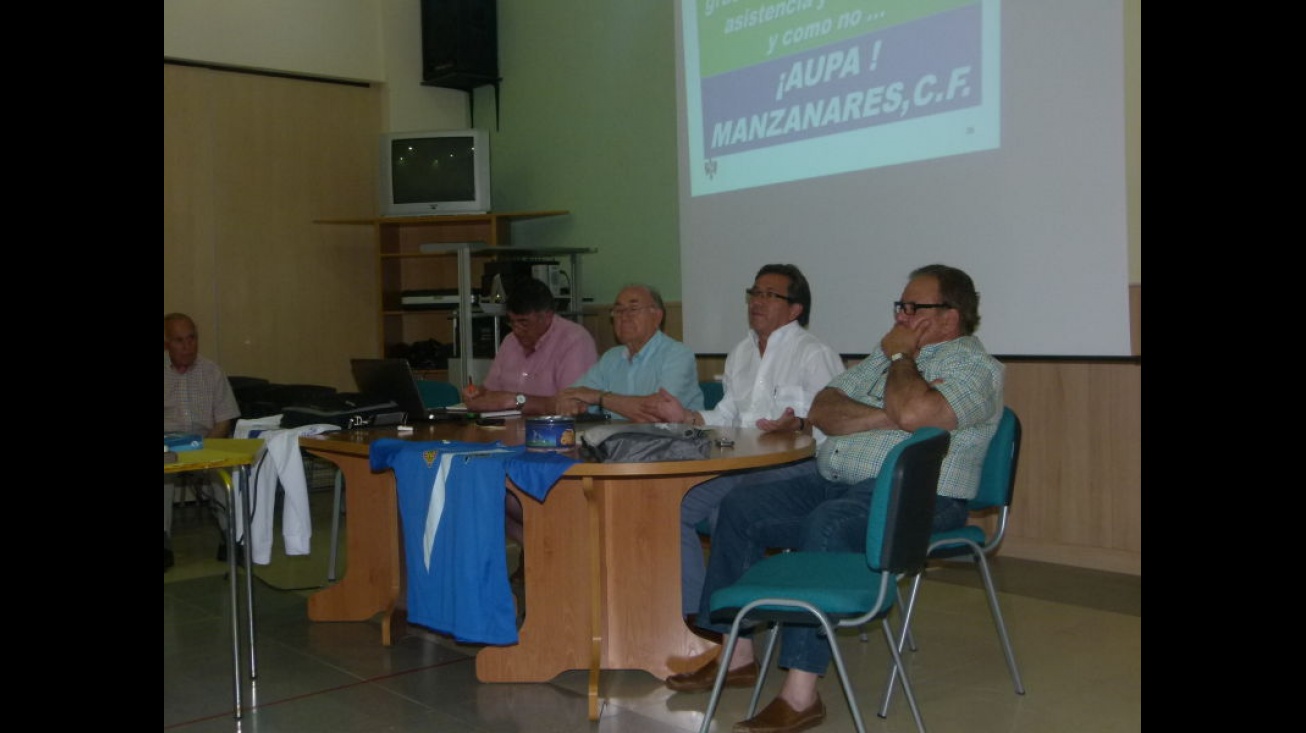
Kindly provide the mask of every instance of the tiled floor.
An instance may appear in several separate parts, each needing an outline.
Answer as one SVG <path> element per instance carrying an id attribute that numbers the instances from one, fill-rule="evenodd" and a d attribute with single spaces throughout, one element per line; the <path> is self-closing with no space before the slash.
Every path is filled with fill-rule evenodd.
<path id="1" fill-rule="evenodd" d="M 603 712 L 597 724 L 586 720 L 586 672 L 570 671 L 545 684 L 481 684 L 475 679 L 473 649 L 418 629 L 389 648 L 381 646 L 379 623 L 312 623 L 305 614 L 307 591 L 280 591 L 256 580 L 259 677 L 256 690 L 246 693 L 255 706 L 240 722 L 233 720 L 227 584 L 222 575 L 197 572 L 195 565 L 213 564 L 211 556 L 192 562 L 183 551 L 190 531 L 214 546 L 214 529 L 177 529 L 178 566 L 164 575 L 164 730 L 191 733 L 240 730 L 262 733 L 552 732 L 669 733 L 699 730 L 707 695 L 675 694 L 643 671 L 605 672 L 602 679 Z M 1141 730 L 1141 578 L 1000 558 L 996 564 L 1001 601 L 1028 694 L 1014 693 L 974 569 L 956 564 L 931 571 L 913 627 L 921 649 L 905 655 L 928 730 L 979 733 L 1098 733 Z M 876 632 L 866 644 L 851 632 L 838 640 L 856 685 L 860 709 L 870 732 L 915 731 L 910 712 L 898 691 L 887 720 L 875 716 L 890 657 Z M 820 688 L 830 717 L 816 731 L 852 731 L 851 717 L 832 668 Z M 726 731 L 745 714 L 750 692 L 728 689 L 718 710 L 713 731 Z M 763 701 L 769 700 L 784 674 L 772 672 Z"/>

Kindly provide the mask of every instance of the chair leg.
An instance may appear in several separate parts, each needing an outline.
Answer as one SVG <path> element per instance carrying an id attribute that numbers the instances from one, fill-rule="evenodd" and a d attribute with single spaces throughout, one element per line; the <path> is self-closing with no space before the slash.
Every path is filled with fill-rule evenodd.
<path id="1" fill-rule="evenodd" d="M 760 668 L 758 679 L 755 685 L 746 718 L 751 718 L 756 714 L 763 686 L 769 671 L 782 626 L 781 622 L 774 622 L 771 627 L 763 657 L 760 662 Z"/>
<path id="2" fill-rule="evenodd" d="M 728 671 L 729 663 L 738 640 L 740 626 L 743 619 L 741 615 L 735 619 L 728 634 L 719 659 L 719 668 L 716 680 L 708 701 L 700 729 L 700 733 L 708 733 L 713 718 L 715 713 Z"/>
<path id="3" fill-rule="evenodd" d="M 977 565 L 984 585 L 989 606 L 1000 640 L 1016 693 L 1022 695 L 1026 693 L 1019 673 L 1017 664 L 998 602 L 995 589 L 985 554 L 981 551 L 977 556 Z"/>
<path id="4" fill-rule="evenodd" d="M 923 573 L 919 573 L 913 577 L 912 587 L 905 605 L 903 604 L 900 591 L 898 597 L 899 607 L 902 611 L 903 621 L 901 634 L 897 638 L 895 644 L 891 631 L 889 635 L 890 643 L 900 653 L 908 645 L 912 651 L 916 651 L 915 643 L 910 630 L 910 623 L 913 615 Z M 900 665 L 895 665 L 890 671 L 889 678 L 884 691 L 880 708 L 877 715 L 881 718 L 887 718 L 889 704 L 893 694 L 894 686 Z M 884 621 L 888 630 L 888 615 Z"/>
<path id="5" fill-rule="evenodd" d="M 882 619 L 882 627 L 886 642 L 894 662 L 894 672 L 896 672 L 918 728 L 919 733 L 925 733 L 925 729 L 918 705 L 908 676 L 898 649 L 901 640 L 896 644 L 887 615 Z M 887 693 L 883 708 L 887 709 L 888 698 Z M 883 713 L 880 717 L 886 717 Z M 860 726 L 860 719 L 857 720 Z"/>
<path id="6" fill-rule="evenodd" d="M 828 618 L 810 603 L 794 600 L 784 602 L 806 611 L 816 618 L 826 637 L 843 691 L 858 733 L 867 733 L 843 657 L 839 649 L 835 628 Z M 768 602 L 775 603 L 775 599 L 764 599 L 744 606 L 737 615 L 726 638 L 724 647 L 719 658 L 719 668 L 700 728 L 700 733 L 708 733 L 723 689 L 731 658 L 737 643 L 741 625 L 750 610 L 757 605 Z M 886 614 L 881 620 L 882 631 L 893 660 L 893 668 L 902 686 L 912 712 L 919 733 L 925 733 L 925 726 L 909 679 L 898 650 L 898 646 Z M 777 621 L 772 628 L 748 716 L 750 719 L 755 714 L 757 701 L 782 625 Z"/>
<path id="7" fill-rule="evenodd" d="M 337 468 L 334 479 L 334 491 L 330 548 L 327 579 L 329 583 L 336 581 L 339 532 L 341 510 L 342 494 L 344 483 L 343 473 Z"/>
<path id="8" fill-rule="evenodd" d="M 835 631 L 824 617 L 818 616 L 824 629 L 831 651 L 831 655 L 834 662 L 841 685 L 854 722 L 856 731 L 860 733 L 865 733 L 865 727 L 843 659 L 838 647 L 838 643 Z M 924 733 L 924 729 L 920 728 L 920 733 Z M 918 727 L 921 725 L 918 717 Z"/>
<path id="9" fill-rule="evenodd" d="M 922 581 L 924 577 L 924 573 L 922 572 L 913 577 L 910 596 L 907 600 L 907 605 L 899 608 L 905 608 L 907 614 L 914 614 L 915 606 Z M 904 625 L 902 634 L 903 638 L 900 639 L 899 650 L 903 649 L 903 642 L 905 642 L 905 648 L 913 652 L 918 651 L 918 647 L 915 641 L 909 625 Z M 902 601 L 901 594 L 899 594 L 899 601 Z"/>
<path id="10" fill-rule="evenodd" d="M 906 647 L 914 652 L 917 651 L 917 647 L 909 628 L 904 628 L 904 632 L 906 641 Z M 896 601 L 900 609 L 906 607 L 900 589 L 894 589 L 897 596 Z M 870 637 L 863 626 L 860 633 L 860 639 L 863 643 L 867 642 Z M 912 597 L 914 601 L 916 588 L 921 576 L 917 574 L 913 582 L 913 592 Z M 903 647 L 900 643 L 898 651 L 902 651 Z"/>

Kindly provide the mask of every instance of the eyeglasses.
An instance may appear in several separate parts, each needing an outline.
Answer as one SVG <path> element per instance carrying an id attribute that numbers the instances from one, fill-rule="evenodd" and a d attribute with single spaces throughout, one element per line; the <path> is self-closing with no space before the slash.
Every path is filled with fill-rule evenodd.
<path id="1" fill-rule="evenodd" d="M 905 314 L 910 316 L 915 315 L 918 310 L 925 309 L 933 309 L 939 308 L 948 309 L 954 307 L 947 303 L 938 303 L 930 304 L 907 301 L 895 301 L 893 305 L 896 314 Z"/>
<path id="2" fill-rule="evenodd" d="M 745 289 L 746 298 L 746 302 L 754 299 L 767 300 L 782 300 L 788 303 L 794 303 L 793 298 L 783 294 L 769 291 L 764 291 L 754 288 Z"/>
<path id="3" fill-rule="evenodd" d="M 655 307 L 651 305 L 640 305 L 636 306 L 614 307 L 609 312 L 610 318 L 616 318 L 628 315 L 632 315 L 642 310 L 653 308 Z"/>

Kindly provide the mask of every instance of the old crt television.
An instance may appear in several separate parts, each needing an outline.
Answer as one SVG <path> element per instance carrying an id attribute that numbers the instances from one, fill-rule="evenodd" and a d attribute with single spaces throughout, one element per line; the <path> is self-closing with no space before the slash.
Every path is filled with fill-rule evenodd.
<path id="1" fill-rule="evenodd" d="M 490 155 L 487 131 L 479 129 L 386 133 L 381 140 L 380 216 L 406 216 L 487 213 L 491 210 Z"/>

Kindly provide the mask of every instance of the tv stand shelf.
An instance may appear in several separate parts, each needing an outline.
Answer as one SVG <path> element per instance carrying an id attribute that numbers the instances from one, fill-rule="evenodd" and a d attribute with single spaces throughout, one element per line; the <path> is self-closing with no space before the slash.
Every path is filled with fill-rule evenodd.
<path id="1" fill-rule="evenodd" d="M 566 209 L 521 212 L 409 216 L 362 219 L 323 219 L 314 223 L 334 225 L 369 225 L 374 227 L 379 281 L 380 352 L 384 356 L 391 356 L 402 346 L 433 339 L 443 343 L 453 343 L 455 334 L 453 310 L 406 310 L 401 307 L 402 292 L 408 290 L 457 289 L 459 296 L 459 313 L 472 313 L 471 298 L 474 283 L 479 285 L 485 262 L 504 254 L 509 256 L 538 255 L 564 255 L 572 257 L 571 288 L 573 311 L 580 312 L 579 255 L 593 250 L 511 248 L 511 225 L 516 222 L 568 215 Z M 458 351 L 463 375 L 470 374 L 472 351 L 471 341 L 473 328 L 458 329 Z M 423 253 L 423 245 L 440 245 Z"/>

